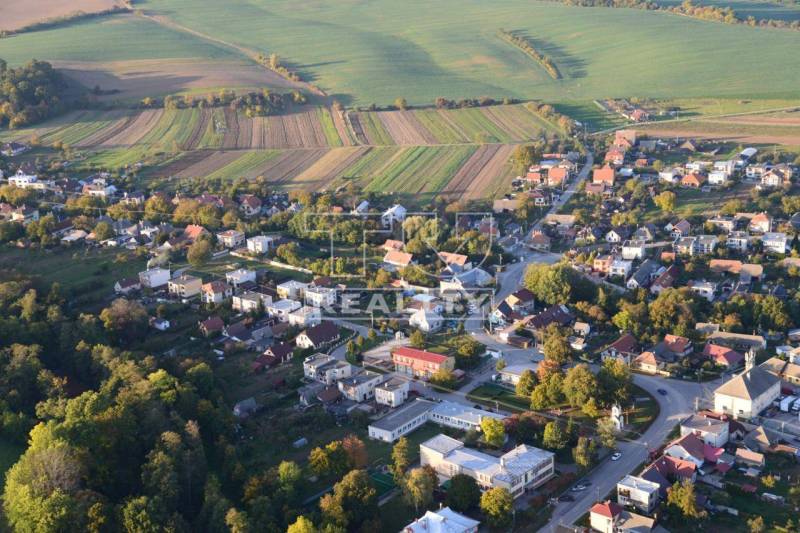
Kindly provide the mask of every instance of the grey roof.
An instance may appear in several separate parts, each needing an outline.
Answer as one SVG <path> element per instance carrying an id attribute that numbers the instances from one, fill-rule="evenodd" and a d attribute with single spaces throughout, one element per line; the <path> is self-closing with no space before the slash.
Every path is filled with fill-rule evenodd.
<path id="1" fill-rule="evenodd" d="M 727 430 L 728 422 L 695 414 L 688 417 L 688 418 L 681 422 L 681 426 L 693 430 L 697 430 L 708 433 L 720 434 Z"/>
<path id="2" fill-rule="evenodd" d="M 650 280 L 650 276 L 656 272 L 661 266 L 659 263 L 651 259 L 646 259 L 635 272 L 632 277 L 640 287 L 646 286 Z"/>
<path id="3" fill-rule="evenodd" d="M 372 423 L 371 426 L 378 429 L 392 432 L 413 420 L 428 413 L 437 404 L 429 400 L 422 399 L 418 399 L 407 405 Z"/>
<path id="4" fill-rule="evenodd" d="M 716 389 L 715 394 L 722 394 L 743 399 L 750 400 L 757 398 L 766 392 L 777 383 L 779 383 L 779 378 L 775 376 L 766 370 L 760 367 L 756 367 L 744 372 Z"/>

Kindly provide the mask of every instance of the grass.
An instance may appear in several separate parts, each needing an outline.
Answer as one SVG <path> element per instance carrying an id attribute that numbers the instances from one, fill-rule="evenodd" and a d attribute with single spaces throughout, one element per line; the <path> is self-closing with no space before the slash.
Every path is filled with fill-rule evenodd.
<path id="1" fill-rule="evenodd" d="M 469 400 L 496 408 L 499 405 L 501 409 L 516 412 L 522 412 L 530 410 L 530 400 L 518 396 L 512 391 L 504 387 L 494 384 L 488 383 L 480 386 L 472 390 L 467 396 Z"/>
<path id="2" fill-rule="evenodd" d="M 152 8 L 181 24 L 211 36 L 254 49 L 277 53 L 324 89 L 344 101 L 361 105 L 390 103 L 400 95 L 413 104 L 430 103 L 438 96 L 460 98 L 484 95 L 535 98 L 552 101 L 583 101 L 610 96 L 695 97 L 723 95 L 748 97 L 797 94 L 800 57 L 784 52 L 798 47 L 800 36 L 797 32 L 744 27 L 697 20 L 666 13 L 629 9 L 577 8 L 554 3 L 519 0 L 492 2 L 445 0 L 434 5 L 420 0 L 333 3 L 255 0 L 236 0 L 222 4 L 211 0 L 149 0 L 141 4 L 144 9 Z M 566 78 L 554 81 L 541 69 L 530 69 L 530 60 L 496 36 L 500 27 L 534 36 L 562 70 Z M 764 2 L 741 0 L 737 10 L 784 11 L 792 18 L 795 7 L 774 7 Z M 771 76 L 775 65 L 780 65 L 783 76 Z M 457 24 L 443 14 L 457 14 Z"/>
<path id="3" fill-rule="evenodd" d="M 277 157 L 281 152 L 277 150 L 266 150 L 262 151 L 251 151 L 243 153 L 243 155 L 227 165 L 210 174 L 206 179 L 217 179 L 234 180 L 240 177 L 253 178 L 253 171 L 268 161 Z"/>
<path id="4" fill-rule="evenodd" d="M 747 200 L 750 186 L 741 182 L 732 188 L 710 194 L 698 189 L 678 188 L 673 190 L 676 194 L 675 209 L 673 216 L 680 218 L 684 218 L 718 211 L 727 201 L 737 198 Z M 643 221 L 647 222 L 663 218 L 665 214 L 655 206 L 651 204 L 643 214 Z"/>

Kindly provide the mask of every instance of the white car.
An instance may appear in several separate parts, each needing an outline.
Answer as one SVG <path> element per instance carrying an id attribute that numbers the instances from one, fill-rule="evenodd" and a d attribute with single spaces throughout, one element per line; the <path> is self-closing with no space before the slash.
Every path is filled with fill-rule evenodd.
<path id="1" fill-rule="evenodd" d="M 617 461 L 621 458 L 622 454 L 621 452 L 616 452 L 610 456 L 612 461 Z"/>

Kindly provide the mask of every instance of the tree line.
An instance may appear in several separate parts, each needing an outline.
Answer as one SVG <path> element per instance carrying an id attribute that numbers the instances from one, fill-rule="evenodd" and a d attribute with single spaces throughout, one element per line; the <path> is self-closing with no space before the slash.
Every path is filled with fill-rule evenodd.
<path id="1" fill-rule="evenodd" d="M 218 92 L 199 97 L 187 94 L 182 97 L 171 95 L 160 98 L 146 97 L 139 102 L 139 108 L 150 108 L 179 109 L 229 107 L 234 110 L 242 110 L 249 117 L 274 115 L 283 112 L 291 104 L 300 105 L 307 102 L 306 95 L 297 90 L 287 93 L 277 93 L 265 88 L 258 92 L 252 91 L 239 96 L 235 91 L 223 89 Z"/>
<path id="2" fill-rule="evenodd" d="M 562 77 L 560 72 L 556 65 L 551 58 L 535 48 L 534 44 L 529 39 L 524 36 L 514 32 L 501 29 L 499 33 L 502 39 L 512 44 L 517 47 L 527 55 L 539 63 L 548 73 L 554 79 L 559 79 Z"/>
<path id="3" fill-rule="evenodd" d="M 5 60 L 0 59 L 0 128 L 19 128 L 43 120 L 63 111 L 66 107 L 63 98 L 63 93 L 67 85 L 62 75 L 54 69 L 50 63 L 34 60 L 19 68 L 9 68 Z"/>

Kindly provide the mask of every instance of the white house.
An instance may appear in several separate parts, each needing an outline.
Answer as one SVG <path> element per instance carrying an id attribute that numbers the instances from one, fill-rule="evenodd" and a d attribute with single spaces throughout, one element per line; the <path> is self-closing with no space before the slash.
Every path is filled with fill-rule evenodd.
<path id="1" fill-rule="evenodd" d="M 308 379 L 331 385 L 337 381 L 351 376 L 353 371 L 353 366 L 346 362 L 337 359 L 329 355 L 321 353 L 316 354 L 306 357 L 303 362 L 304 376 Z"/>
<path id="2" fill-rule="evenodd" d="M 642 260 L 645 254 L 645 241 L 641 240 L 628 240 L 623 243 L 622 250 L 622 258 L 626 260 Z"/>
<path id="3" fill-rule="evenodd" d="M 690 281 L 688 285 L 690 290 L 694 293 L 704 298 L 709 302 L 713 302 L 717 288 L 717 283 L 706 281 Z"/>
<path id="4" fill-rule="evenodd" d="M 729 173 L 719 170 L 715 170 L 710 172 L 708 176 L 708 181 L 709 185 L 714 185 L 718 186 L 723 185 L 727 183 L 729 178 Z"/>
<path id="5" fill-rule="evenodd" d="M 675 184 L 679 182 L 681 178 L 681 173 L 676 169 L 669 169 L 664 171 L 659 172 L 659 180 L 671 184 Z"/>
<path id="6" fill-rule="evenodd" d="M 243 245 L 245 241 L 245 235 L 243 232 L 232 229 L 218 233 L 217 236 L 218 241 L 226 248 L 237 248 Z"/>
<path id="7" fill-rule="evenodd" d="M 405 219 L 407 211 L 406 208 L 399 204 L 395 204 L 381 215 L 381 221 L 384 228 L 392 227 L 394 223 L 402 223 Z"/>
<path id="8" fill-rule="evenodd" d="M 139 273 L 139 279 L 142 286 L 143 287 L 154 289 L 168 284 L 170 277 L 170 270 L 157 267 Z"/>
<path id="9" fill-rule="evenodd" d="M 247 239 L 247 251 L 258 254 L 263 254 L 267 253 L 272 246 L 275 238 L 269 236 L 259 235 Z"/>
<path id="10" fill-rule="evenodd" d="M 357 402 L 363 402 L 375 397 L 375 389 L 384 379 L 384 375 L 370 371 L 364 371 L 362 372 L 342 379 L 338 381 L 338 386 L 339 390 L 345 398 Z"/>
<path id="11" fill-rule="evenodd" d="M 749 246 L 750 238 L 748 233 L 743 231 L 734 231 L 729 233 L 726 240 L 726 247 L 729 249 L 741 252 L 746 252 Z"/>
<path id="12" fill-rule="evenodd" d="M 627 279 L 631 271 L 632 267 L 632 261 L 616 259 L 611 263 L 609 270 L 609 276 L 617 276 L 623 279 Z"/>
<path id="13" fill-rule="evenodd" d="M 269 295 L 261 292 L 253 291 L 247 291 L 238 295 L 234 295 L 232 301 L 232 309 L 238 311 L 245 313 L 250 312 L 257 312 L 263 309 L 265 310 L 268 305 L 272 303 L 272 297 Z"/>
<path id="14" fill-rule="evenodd" d="M 444 319 L 438 314 L 428 309 L 422 308 L 417 311 L 410 317 L 409 322 L 410 325 L 424 332 L 434 332 L 440 329 Z"/>
<path id="15" fill-rule="evenodd" d="M 280 284 L 276 288 L 277 295 L 281 298 L 301 299 L 304 293 L 304 292 L 309 286 L 309 284 L 295 280 L 290 280 Z"/>
<path id="16" fill-rule="evenodd" d="M 304 297 L 306 304 L 315 307 L 330 307 L 336 303 L 337 295 L 336 289 L 323 287 L 312 287 L 310 286 L 304 289 Z"/>
<path id="17" fill-rule="evenodd" d="M 501 382 L 514 386 L 518 384 L 524 372 L 529 370 L 535 374 L 537 370 L 538 366 L 536 363 L 521 363 L 523 364 L 510 365 L 503 368 L 499 373 Z"/>
<path id="18" fill-rule="evenodd" d="M 787 242 L 788 240 L 786 234 L 782 232 L 767 232 L 762 237 L 762 243 L 764 251 L 778 254 L 782 254 L 786 253 Z"/>
<path id="19" fill-rule="evenodd" d="M 408 380 L 397 377 L 392 377 L 375 388 L 375 397 L 376 403 L 389 406 L 393 408 L 397 408 L 405 402 L 408 397 L 409 389 L 409 384 Z"/>
<path id="20" fill-rule="evenodd" d="M 774 400 L 780 396 L 781 379 L 759 366 L 755 366 L 755 353 L 751 351 L 746 354 L 746 366 L 744 371 L 718 388 L 714 392 L 714 411 L 730 415 L 736 418 L 752 418 L 771 405 Z"/>
<path id="21" fill-rule="evenodd" d="M 404 527 L 401 533 L 477 533 L 479 528 L 480 522 L 451 510 L 448 506 L 435 511 L 426 511 L 425 515 Z"/>
<path id="22" fill-rule="evenodd" d="M 287 299 L 281 299 L 265 305 L 265 310 L 269 316 L 277 318 L 282 322 L 288 322 L 291 313 L 301 308 L 301 303 L 295 300 Z"/>
<path id="23" fill-rule="evenodd" d="M 697 414 L 693 414 L 680 423 L 680 435 L 685 436 L 689 434 L 695 434 L 708 445 L 720 448 L 725 446 L 729 440 L 729 429 L 730 423 L 726 420 L 722 420 Z"/>
<path id="24" fill-rule="evenodd" d="M 420 445 L 420 461 L 422 466 L 431 466 L 439 475 L 448 479 L 458 474 L 468 475 L 474 479 L 480 487 L 486 489 L 499 487 L 508 490 L 514 498 L 522 496 L 526 489 L 538 487 L 554 476 L 554 453 L 525 445 L 520 445 L 499 457 L 492 456 L 464 446 L 462 442 L 443 434 L 439 434 Z"/>
<path id="25" fill-rule="evenodd" d="M 658 503 L 660 486 L 659 484 L 642 478 L 631 475 L 627 475 L 617 483 L 617 500 L 621 505 L 634 507 L 646 513 L 651 513 L 655 508 Z"/>
<path id="26" fill-rule="evenodd" d="M 245 283 L 250 282 L 256 282 L 256 271 L 241 268 L 226 273 L 226 282 L 236 288 Z"/>
<path id="27" fill-rule="evenodd" d="M 286 315 L 288 319 L 288 323 L 292 326 L 297 326 L 305 328 L 319 324 L 321 321 L 321 313 L 319 308 L 308 306 L 302 306 L 290 312 Z"/>
<path id="28" fill-rule="evenodd" d="M 9 185 L 12 185 L 21 188 L 30 188 L 34 186 L 38 181 L 38 177 L 35 175 L 31 175 L 27 174 L 20 168 L 15 175 L 9 176 L 7 180 Z"/>

